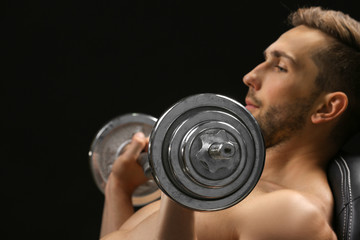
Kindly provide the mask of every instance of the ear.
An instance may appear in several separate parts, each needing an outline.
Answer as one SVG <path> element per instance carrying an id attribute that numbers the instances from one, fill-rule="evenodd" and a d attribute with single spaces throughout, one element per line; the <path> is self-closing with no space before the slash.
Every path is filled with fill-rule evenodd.
<path id="1" fill-rule="evenodd" d="M 324 95 L 323 99 L 314 113 L 312 114 L 311 119 L 314 124 L 318 124 L 332 121 L 344 113 L 348 105 L 348 99 L 346 94 L 342 92 L 334 92 Z"/>

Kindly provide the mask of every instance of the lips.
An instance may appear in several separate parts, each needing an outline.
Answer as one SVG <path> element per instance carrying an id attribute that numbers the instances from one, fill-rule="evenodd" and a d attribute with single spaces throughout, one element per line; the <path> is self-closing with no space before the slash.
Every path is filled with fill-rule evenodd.
<path id="1" fill-rule="evenodd" d="M 260 107 L 253 102 L 255 101 L 252 101 L 248 96 L 245 100 L 246 106 L 245 106 L 247 110 L 251 111 L 251 110 L 259 108 Z"/>

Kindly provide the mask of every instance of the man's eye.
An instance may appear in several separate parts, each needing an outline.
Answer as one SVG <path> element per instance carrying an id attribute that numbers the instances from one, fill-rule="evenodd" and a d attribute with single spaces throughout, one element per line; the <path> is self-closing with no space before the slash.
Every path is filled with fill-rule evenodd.
<path id="1" fill-rule="evenodd" d="M 281 72 L 287 72 L 287 69 L 282 67 L 278 65 L 275 67 Z"/>

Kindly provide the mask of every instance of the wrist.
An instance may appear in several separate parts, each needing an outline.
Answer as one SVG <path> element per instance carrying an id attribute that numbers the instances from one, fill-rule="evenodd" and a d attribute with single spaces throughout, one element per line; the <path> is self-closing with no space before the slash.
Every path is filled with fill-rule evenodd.
<path id="1" fill-rule="evenodd" d="M 107 234 L 115 231 L 119 229 L 130 217 L 134 212 L 132 201 L 132 192 L 126 189 L 120 181 L 110 174 L 105 189 L 104 193 L 105 197 L 103 215 L 103 219 L 101 229 L 101 236 L 105 236 Z"/>
<path id="2" fill-rule="evenodd" d="M 134 189 L 125 182 L 117 178 L 111 173 L 108 178 L 108 180 L 105 187 L 105 196 L 111 196 L 116 195 L 125 197 L 131 200 L 131 197 L 135 189 Z"/>

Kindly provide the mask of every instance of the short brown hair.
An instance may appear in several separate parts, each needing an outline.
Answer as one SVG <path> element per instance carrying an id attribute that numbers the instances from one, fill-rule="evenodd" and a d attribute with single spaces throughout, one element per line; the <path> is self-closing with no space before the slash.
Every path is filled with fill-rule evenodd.
<path id="1" fill-rule="evenodd" d="M 348 108 L 340 120 L 338 126 L 334 129 L 333 136 L 336 140 L 342 143 L 353 134 L 360 130 L 359 118 L 360 112 L 360 54 L 360 23 L 355 20 L 348 15 L 338 11 L 321 9 L 321 7 L 311 7 L 309 8 L 300 8 L 289 16 L 290 23 L 294 26 L 304 25 L 319 30 L 332 37 L 333 41 L 320 49 L 313 54 L 313 59 L 319 69 L 319 73 L 315 82 L 319 89 L 326 92 L 342 91 L 347 95 L 349 102 Z"/>

